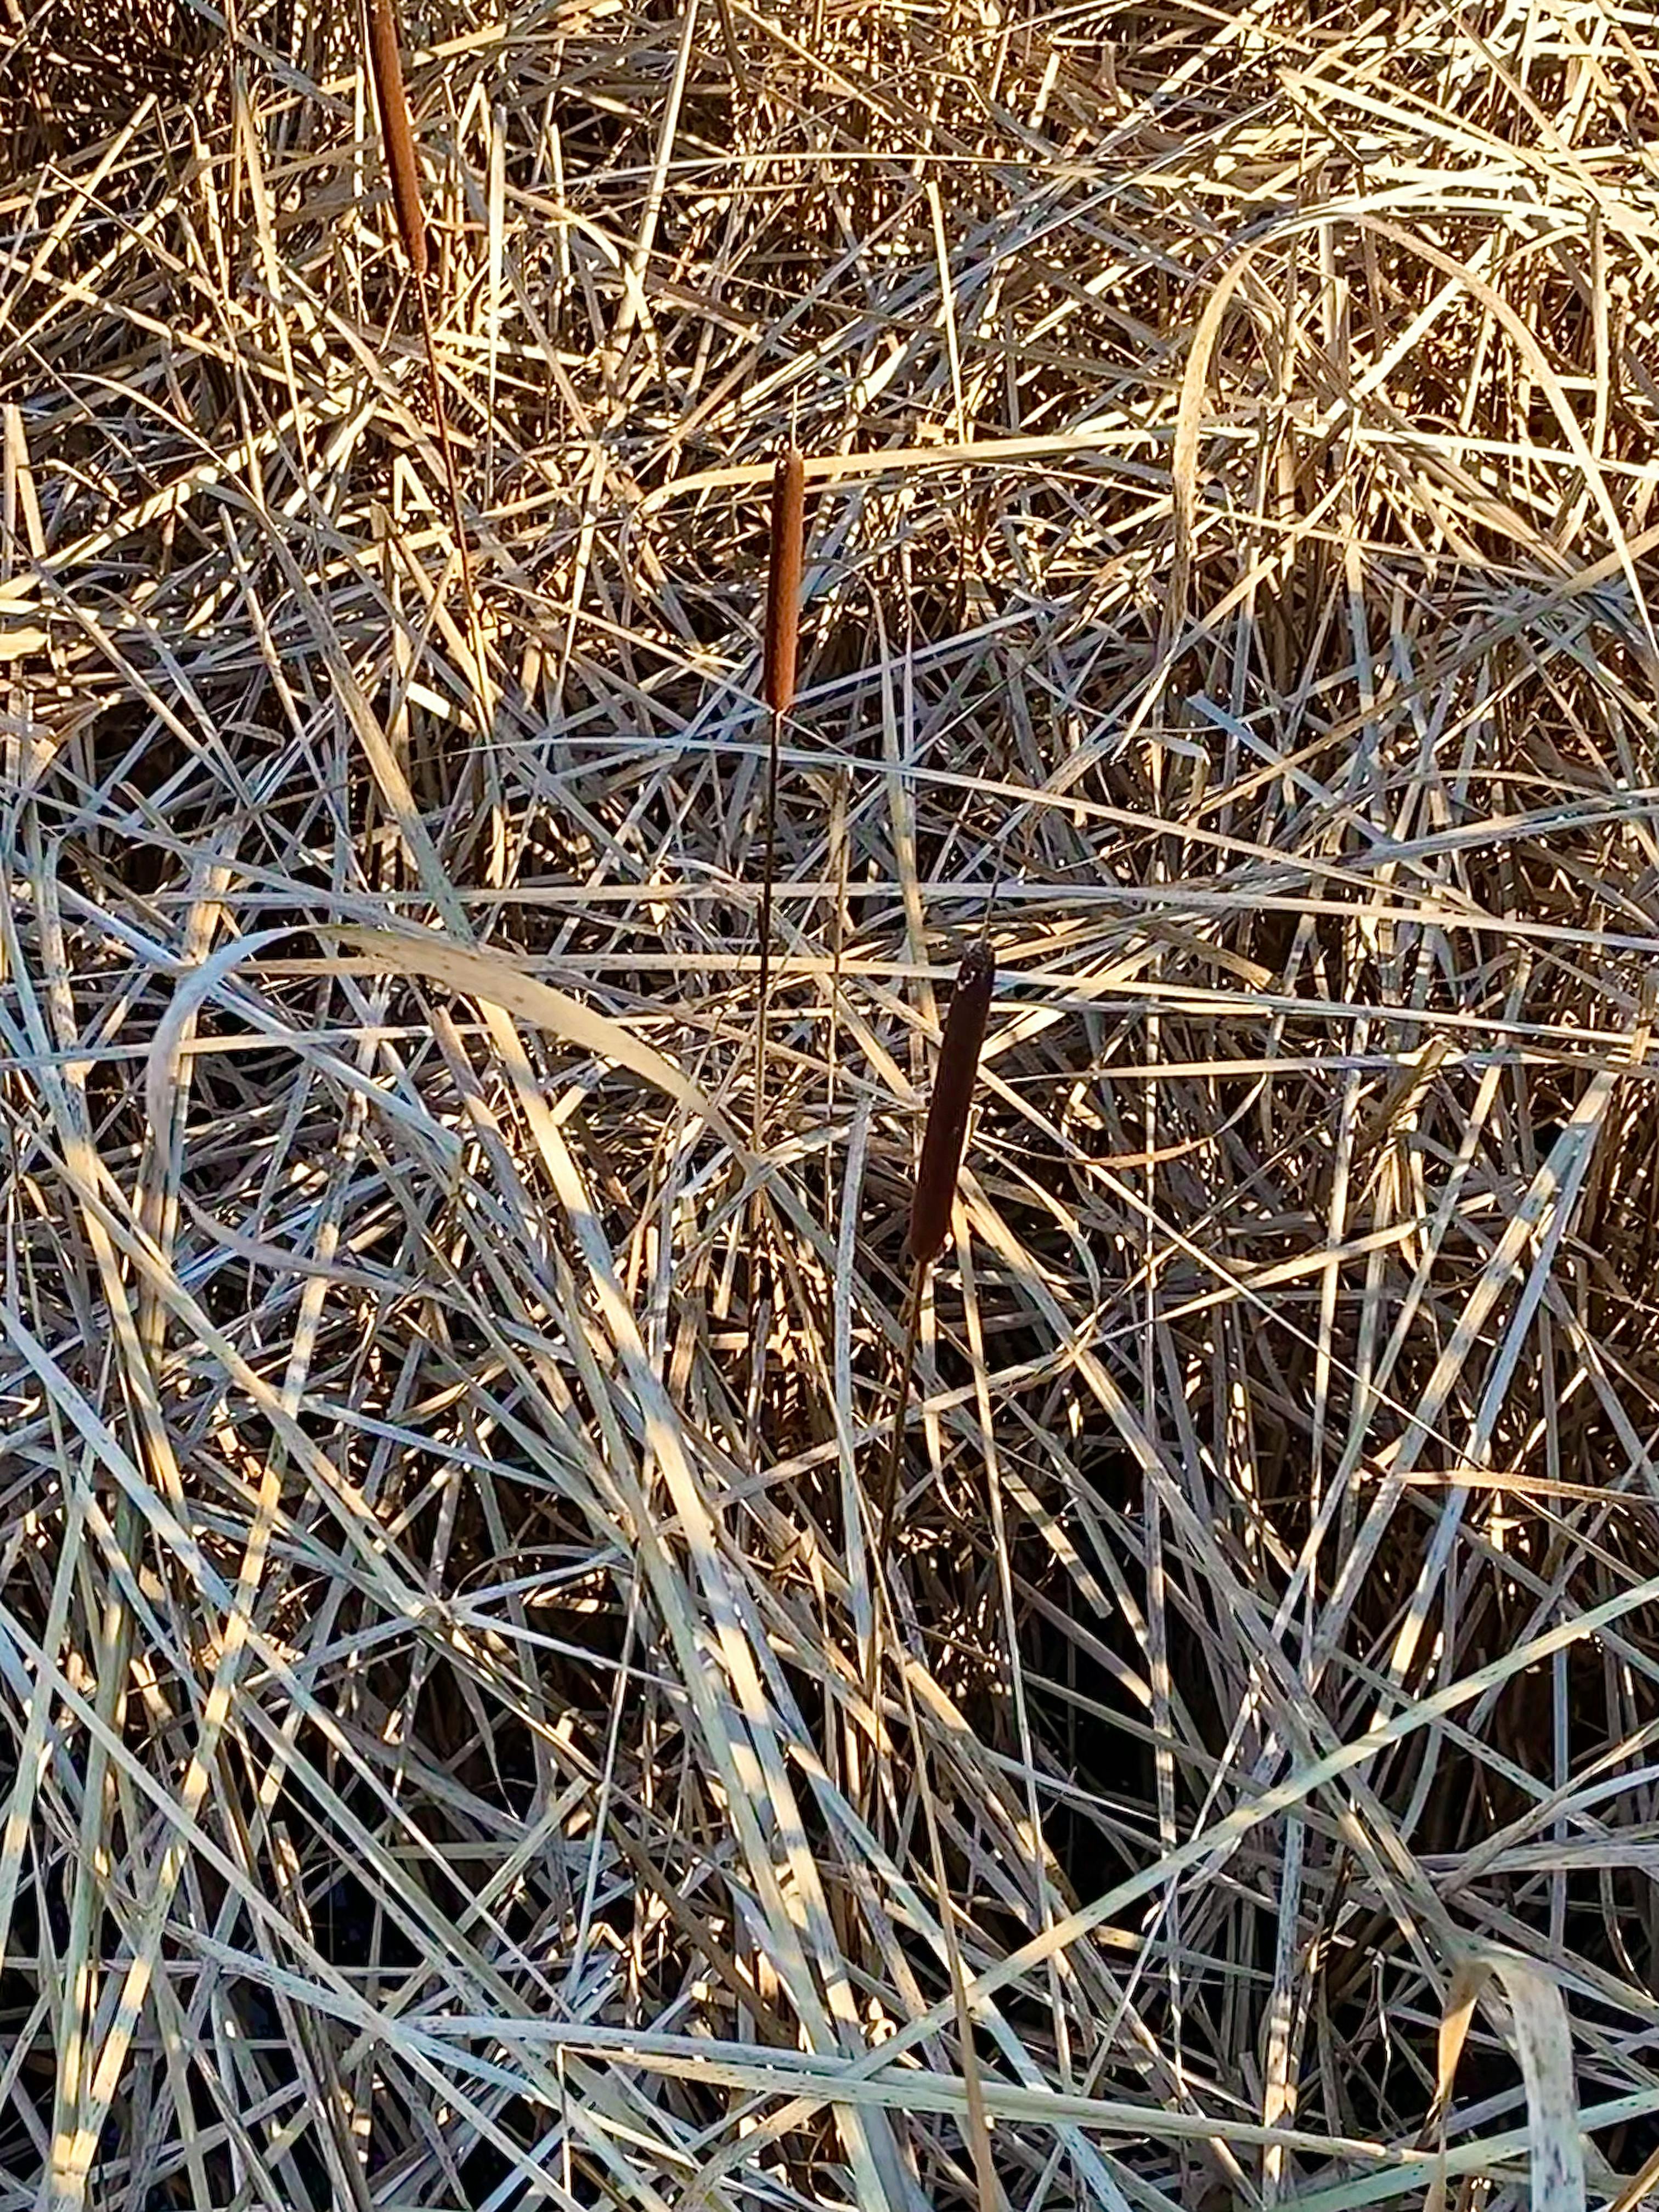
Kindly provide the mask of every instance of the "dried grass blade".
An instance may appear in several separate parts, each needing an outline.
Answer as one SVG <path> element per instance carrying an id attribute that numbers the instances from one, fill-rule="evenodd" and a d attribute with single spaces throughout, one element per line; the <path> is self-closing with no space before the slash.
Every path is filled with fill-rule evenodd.
<path id="1" fill-rule="evenodd" d="M 1500 1982 L 1510 2008 L 1515 2045 L 1525 2084 L 1533 2212 L 1583 2212 L 1586 2200 L 1585 2169 L 1574 2079 L 1570 2023 L 1560 1987 L 1529 1961 L 1492 1947 L 1461 1961 L 1453 1977 L 1440 2029 L 1436 2095 L 1430 2121 L 1437 2138 L 1439 2165 L 1425 2197 L 1425 2212 L 1443 2212 L 1445 2202 L 1445 2123 L 1455 2070 L 1476 2004 L 1494 1978 Z"/>
<path id="2" fill-rule="evenodd" d="M 740 1152 L 740 1143 L 714 1102 L 679 1068 L 618 1023 L 534 978 L 495 951 L 459 944 L 435 933 L 411 933 L 338 924 L 332 933 L 381 973 L 422 976 L 491 1005 L 562 1037 L 579 1050 L 615 1061 L 696 1115 Z"/>

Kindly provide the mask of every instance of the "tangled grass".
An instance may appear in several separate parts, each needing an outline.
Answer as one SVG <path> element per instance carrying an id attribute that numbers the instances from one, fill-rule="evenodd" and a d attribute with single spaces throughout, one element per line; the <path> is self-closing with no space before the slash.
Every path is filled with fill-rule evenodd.
<path id="1" fill-rule="evenodd" d="M 477 600 L 471 608 L 353 5 L 336 0 L 3 4 L 0 482 L 0 2208 L 1186 2208 L 1413 2204 L 1434 2179 L 1437 2103 L 1459 2212 L 1486 2212 L 1538 2201 L 1635 2203 L 1659 2138 L 1659 1395 L 1655 556 L 1659 61 L 1647 15 L 1607 0 L 1067 6 L 416 0 L 403 39 L 429 233 L 431 316 Z M 945 979 L 988 927 L 1000 974 L 953 1233 L 922 1304 L 890 1545 L 873 1513 L 904 1337 L 904 1222 Z M 809 457 L 799 696 L 781 734 L 769 1020 L 757 1055 L 766 489 L 788 440 Z M 1512 2001 L 1477 2013 L 1450 2099 L 1436 2051 L 1442 2011 L 1495 1958 Z"/>

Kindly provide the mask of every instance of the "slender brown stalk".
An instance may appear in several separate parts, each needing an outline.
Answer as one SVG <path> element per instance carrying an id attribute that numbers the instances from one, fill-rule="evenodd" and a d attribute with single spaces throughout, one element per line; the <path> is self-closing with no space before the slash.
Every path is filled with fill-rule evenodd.
<path id="1" fill-rule="evenodd" d="M 370 64 L 398 237 L 413 279 L 427 367 L 431 404 L 456 543 L 484 738 L 488 743 L 492 714 L 482 623 L 475 591 L 457 466 L 443 397 L 428 288 L 429 254 L 417 161 L 402 68 L 398 26 L 393 0 L 368 0 Z"/>
<path id="2" fill-rule="evenodd" d="M 468 611 L 470 638 L 475 659 L 481 702 L 488 715 L 488 684 L 482 626 L 474 590 L 468 538 L 461 502 L 459 475 L 443 398 L 425 276 L 416 275 L 416 289 L 428 371 L 429 391 L 458 551 L 464 598 Z"/>
<path id="3" fill-rule="evenodd" d="M 763 692 L 771 711 L 764 806 L 762 896 L 760 909 L 754 1117 L 754 1142 L 758 1150 L 763 1140 L 766 1041 L 769 1002 L 777 790 L 782 725 L 793 703 L 798 651 L 800 593 L 804 563 L 805 463 L 801 453 L 791 447 L 779 455 L 775 469 L 771 506 L 769 558 L 764 639 Z"/>
<path id="4" fill-rule="evenodd" d="M 914 1264 L 905 1312 L 905 1332 L 899 1368 L 893 1423 L 878 1500 L 878 1557 L 884 1560 L 888 1555 L 902 1461 L 905 1423 L 910 1394 L 927 1268 L 926 1261 Z"/>

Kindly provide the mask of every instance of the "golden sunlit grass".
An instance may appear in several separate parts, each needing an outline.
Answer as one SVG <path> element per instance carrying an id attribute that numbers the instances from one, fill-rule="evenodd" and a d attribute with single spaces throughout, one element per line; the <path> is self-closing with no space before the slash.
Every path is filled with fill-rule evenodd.
<path id="1" fill-rule="evenodd" d="M 0 9 L 0 2209 L 629 2207 L 629 2212 L 1022 2212 L 1633 2205 L 1658 2173 L 1659 1145 L 1651 978 L 1659 931 L 1654 129 L 1659 68 L 1644 18 L 1599 0 L 1360 11 L 586 5 L 382 5 L 410 118 L 394 205 L 364 13 L 333 0 Z M 963 1171 L 907 1334 L 907 1223 L 951 976 L 983 937 L 996 969 Z M 787 451 L 798 659 L 767 679 L 769 500 Z"/>

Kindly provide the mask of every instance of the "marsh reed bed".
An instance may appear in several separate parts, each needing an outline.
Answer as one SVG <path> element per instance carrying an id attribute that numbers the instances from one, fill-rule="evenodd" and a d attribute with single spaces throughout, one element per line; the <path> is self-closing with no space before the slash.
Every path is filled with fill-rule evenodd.
<path id="1" fill-rule="evenodd" d="M 340 0 L 0 10 L 0 2207 L 684 2208 L 1244 2208 L 1635 2203 L 1658 2141 L 1659 1141 L 1651 981 L 1659 915 L 1654 628 L 1657 54 L 1646 18 L 1601 0 L 1310 9 L 941 7 L 374 4 L 397 40 L 420 208 L 392 204 L 363 16 Z M 981 943 L 995 969 L 960 1177 L 908 1252 L 921 1132 L 953 976 Z M 774 477 L 802 528 L 788 696 L 763 665 Z"/>

